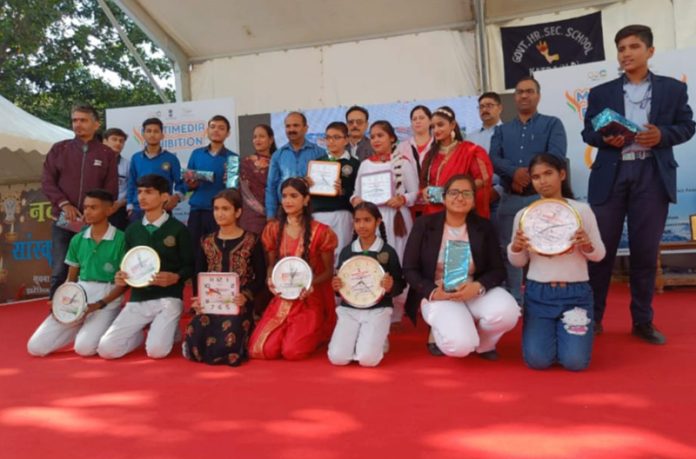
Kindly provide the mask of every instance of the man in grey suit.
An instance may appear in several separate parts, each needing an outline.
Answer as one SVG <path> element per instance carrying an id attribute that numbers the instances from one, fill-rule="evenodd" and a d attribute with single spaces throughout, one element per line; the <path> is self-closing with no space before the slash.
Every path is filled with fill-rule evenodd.
<path id="1" fill-rule="evenodd" d="M 346 123 L 349 128 L 349 142 L 346 149 L 351 155 L 361 161 L 366 159 L 373 154 L 373 150 L 369 138 L 364 135 L 369 126 L 369 112 L 364 108 L 360 106 L 351 106 L 346 113 Z"/>

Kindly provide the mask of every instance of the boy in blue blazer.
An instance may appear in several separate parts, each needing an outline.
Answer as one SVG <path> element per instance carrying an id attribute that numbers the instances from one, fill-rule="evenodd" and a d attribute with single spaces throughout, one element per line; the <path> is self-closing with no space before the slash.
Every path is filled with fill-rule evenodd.
<path id="1" fill-rule="evenodd" d="M 625 219 L 627 219 L 630 259 L 631 312 L 633 323 L 632 334 L 652 344 L 664 344 L 666 340 L 663 334 L 654 327 L 652 302 L 654 291 L 658 251 L 668 212 L 669 202 L 676 202 L 676 163 L 673 153 L 673 146 L 686 142 L 694 135 L 695 128 L 692 111 L 688 104 L 687 85 L 670 77 L 656 75 L 649 71 L 648 62 L 654 53 L 652 30 L 645 25 L 630 25 L 621 29 L 615 36 L 619 64 L 624 73 L 618 78 L 593 88 L 590 92 L 582 135 L 585 142 L 599 149 L 589 178 L 588 200 L 596 216 L 600 232 L 608 253 L 601 262 L 591 263 L 589 272 L 595 298 L 595 333 L 602 333 L 602 321 L 613 266 Z M 605 108 L 610 108 L 644 128 L 631 144 L 622 136 L 605 136 L 593 130 L 591 120 Z"/>

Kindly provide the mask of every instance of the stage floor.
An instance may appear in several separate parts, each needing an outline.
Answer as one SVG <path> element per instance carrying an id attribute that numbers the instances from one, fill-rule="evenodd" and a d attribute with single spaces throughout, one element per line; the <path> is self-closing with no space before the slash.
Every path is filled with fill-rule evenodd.
<path id="1" fill-rule="evenodd" d="M 127 458 L 154 459 L 218 457 L 223 458 L 323 459 L 356 458 L 696 458 L 694 419 L 696 402 L 696 289 L 671 290 L 655 298 L 656 324 L 668 337 L 668 345 L 660 347 L 642 343 L 629 335 L 628 289 L 622 285 L 612 287 L 604 334 L 597 339 L 590 370 L 574 374 L 558 368 L 537 372 L 525 368 L 520 355 L 520 326 L 504 337 L 499 346 L 500 360 L 492 362 L 475 357 L 460 359 L 430 357 L 425 346 L 427 329 L 406 323 L 391 335 L 391 349 L 380 366 L 373 369 L 331 366 L 323 349 L 305 362 L 251 361 L 237 368 L 207 366 L 186 361 L 176 352 L 160 362 L 146 358 L 142 349 L 118 361 L 84 358 L 65 351 L 46 358 L 30 358 L 25 349 L 27 339 L 46 314 L 46 304 L 28 303 L 0 307 L 0 332 L 5 351 L 0 364 L 0 458 Z"/>

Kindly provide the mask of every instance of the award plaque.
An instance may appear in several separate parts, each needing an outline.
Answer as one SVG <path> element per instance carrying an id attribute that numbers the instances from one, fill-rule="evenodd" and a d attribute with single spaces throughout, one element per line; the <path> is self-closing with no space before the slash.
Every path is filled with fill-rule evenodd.
<path id="1" fill-rule="evenodd" d="M 238 155 L 234 154 L 230 154 L 226 160 L 224 177 L 225 187 L 228 188 L 237 188 L 239 184 L 240 166 L 240 160 Z"/>
<path id="2" fill-rule="evenodd" d="M 604 136 L 624 136 L 626 145 L 633 143 L 636 134 L 644 129 L 618 113 L 608 108 L 605 108 L 591 120 L 592 124 L 594 130 L 599 132 Z"/>
<path id="3" fill-rule="evenodd" d="M 280 259 L 273 268 L 271 278 L 274 288 L 283 299 L 292 300 L 298 299 L 303 289 L 306 290 L 311 287 L 313 276 L 311 268 L 307 262 L 299 257 L 290 256 Z"/>
<path id="4" fill-rule="evenodd" d="M 444 200 L 444 188 L 437 186 L 428 186 L 426 189 L 426 195 L 429 202 L 433 204 L 442 204 Z"/>
<path id="5" fill-rule="evenodd" d="M 128 276 L 125 282 L 132 287 L 144 287 L 149 285 L 154 275 L 159 272 L 160 266 L 160 260 L 156 251 L 148 246 L 137 246 L 130 249 L 124 256 L 120 266 L 120 270 L 126 272 Z"/>
<path id="6" fill-rule="evenodd" d="M 691 239 L 692 241 L 696 241 L 696 215 L 690 215 L 690 221 Z"/>
<path id="7" fill-rule="evenodd" d="M 462 284 L 467 281 L 469 276 L 470 256 L 470 243 L 466 241 L 451 240 L 446 242 L 444 252 L 444 261 L 443 284 L 444 290 L 450 292 L 454 291 Z"/>
<path id="8" fill-rule="evenodd" d="M 71 221 L 68 221 L 64 211 L 61 211 L 58 218 L 56 222 L 56 226 L 71 232 L 76 233 L 80 232 L 86 225 L 81 216 Z"/>
<path id="9" fill-rule="evenodd" d="M 207 314 L 234 315 L 239 315 L 240 311 L 239 306 L 234 301 L 240 290 L 238 274 L 234 273 L 202 272 L 198 274 L 198 294 L 201 312 Z"/>
<path id="10" fill-rule="evenodd" d="M 376 205 L 380 205 L 384 204 L 393 197 L 394 191 L 393 177 L 391 171 L 384 171 L 380 172 L 376 172 L 363 175 L 360 178 L 360 185 L 361 193 L 360 198 L 365 201 L 371 202 Z"/>
<path id="11" fill-rule="evenodd" d="M 540 254 L 549 256 L 562 254 L 572 248 L 574 235 L 581 226 L 581 218 L 575 209 L 563 200 L 551 199 L 540 199 L 527 207 L 522 214 L 520 221 L 520 227 L 529 239 L 532 250 Z"/>
<path id="12" fill-rule="evenodd" d="M 186 181 L 195 181 L 214 182 L 214 171 L 204 171 L 182 168 L 181 175 L 182 179 Z"/>
<path id="13" fill-rule="evenodd" d="M 55 319 L 64 324 L 71 324 L 80 320 L 85 314 L 88 306 L 88 302 L 86 293 L 82 286 L 77 283 L 71 282 L 66 282 L 58 287 L 53 295 L 52 304 L 52 312 Z"/>
<path id="14" fill-rule="evenodd" d="M 337 161 L 318 161 L 314 160 L 308 162 L 308 171 L 307 175 L 311 178 L 313 184 L 310 188 L 310 194 L 320 196 L 337 196 L 337 192 L 335 186 L 335 182 L 339 180 L 340 174 L 341 163 Z"/>
<path id="15" fill-rule="evenodd" d="M 377 260 L 371 257 L 363 255 L 358 255 L 350 258 L 343 263 L 338 271 L 337 276 L 342 280 L 343 285 L 339 292 L 342 298 L 350 305 L 357 308 L 368 308 L 378 303 L 385 293 L 385 289 L 381 286 L 381 282 L 385 275 L 383 268 Z"/>

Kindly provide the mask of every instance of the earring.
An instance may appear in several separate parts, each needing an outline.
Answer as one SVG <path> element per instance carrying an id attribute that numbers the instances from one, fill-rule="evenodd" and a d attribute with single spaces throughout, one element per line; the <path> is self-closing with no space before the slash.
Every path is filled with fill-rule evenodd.
<path id="1" fill-rule="evenodd" d="M 451 139 L 454 140 L 455 140 L 456 136 L 455 137 L 455 132 L 453 129 L 451 132 Z"/>

